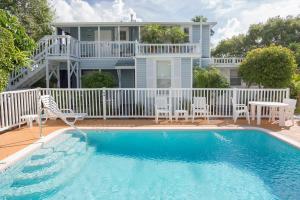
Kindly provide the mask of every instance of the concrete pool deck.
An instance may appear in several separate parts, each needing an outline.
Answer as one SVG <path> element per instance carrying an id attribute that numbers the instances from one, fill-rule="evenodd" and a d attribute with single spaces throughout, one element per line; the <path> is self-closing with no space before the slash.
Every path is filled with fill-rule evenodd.
<path id="1" fill-rule="evenodd" d="M 278 124 L 270 124 L 267 120 L 263 120 L 261 126 L 257 126 L 255 121 L 251 122 L 249 126 L 245 120 L 239 120 L 235 125 L 231 119 L 214 119 L 209 122 L 202 120 L 195 120 L 195 123 L 191 123 L 191 121 L 187 121 L 181 120 L 177 122 L 174 121 L 171 123 L 167 121 L 161 121 L 157 125 L 153 119 L 117 119 L 98 120 L 92 119 L 87 119 L 82 121 L 78 121 L 76 124 L 77 127 L 86 127 L 101 128 L 109 128 L 109 127 L 122 129 L 123 128 L 157 128 L 170 128 L 174 129 L 179 128 L 191 128 L 195 129 L 214 128 L 230 128 L 247 127 L 262 128 L 274 133 L 278 136 L 281 136 L 291 141 L 298 143 L 300 143 L 300 120 L 295 120 L 294 126 L 279 127 Z M 36 123 L 31 129 L 25 125 L 21 126 L 21 128 L 16 128 L 0 134 L 0 160 L 1 160 L 23 149 L 33 143 L 39 140 L 39 136 L 40 130 Z M 59 129 L 68 128 L 61 120 L 49 120 L 43 127 L 43 135 L 46 136 Z"/>

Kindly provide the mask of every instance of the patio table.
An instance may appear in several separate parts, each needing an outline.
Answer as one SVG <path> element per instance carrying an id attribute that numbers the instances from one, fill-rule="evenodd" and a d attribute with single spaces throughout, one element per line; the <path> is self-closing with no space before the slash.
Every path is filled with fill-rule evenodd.
<path id="1" fill-rule="evenodd" d="M 257 121 L 257 125 L 260 125 L 261 123 L 261 113 L 262 107 L 279 108 L 279 126 L 284 126 L 285 124 L 285 119 L 284 112 L 285 108 L 289 106 L 288 104 L 279 102 L 272 102 L 254 101 L 250 101 L 249 103 L 251 106 L 251 117 L 253 121 L 255 118 L 255 107 L 256 109 Z"/>

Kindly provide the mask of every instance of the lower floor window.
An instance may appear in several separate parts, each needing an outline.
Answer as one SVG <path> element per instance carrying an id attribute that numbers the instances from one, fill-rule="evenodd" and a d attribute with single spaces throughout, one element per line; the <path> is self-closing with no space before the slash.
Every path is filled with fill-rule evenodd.
<path id="1" fill-rule="evenodd" d="M 171 61 L 165 60 L 160 60 L 162 61 L 157 61 L 157 70 L 156 68 L 157 76 L 157 88 L 170 88 L 171 86 Z"/>
<path id="2" fill-rule="evenodd" d="M 238 70 L 234 69 L 230 70 L 230 85 L 233 86 L 240 86 L 241 84 L 241 78 L 238 73 Z"/>

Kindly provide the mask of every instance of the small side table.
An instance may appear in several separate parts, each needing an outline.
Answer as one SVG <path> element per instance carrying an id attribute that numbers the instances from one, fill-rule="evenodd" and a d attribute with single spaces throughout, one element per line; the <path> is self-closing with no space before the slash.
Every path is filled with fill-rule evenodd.
<path id="1" fill-rule="evenodd" d="M 178 121 L 178 118 L 185 118 L 186 122 L 188 119 L 188 111 L 186 110 L 175 110 L 175 120 Z"/>
<path id="2" fill-rule="evenodd" d="M 38 115 L 24 115 L 20 117 L 21 120 L 25 120 L 27 124 L 31 129 L 32 125 L 32 124 L 34 120 L 38 121 Z M 19 129 L 20 127 L 21 123 L 20 125 L 19 123 Z"/>

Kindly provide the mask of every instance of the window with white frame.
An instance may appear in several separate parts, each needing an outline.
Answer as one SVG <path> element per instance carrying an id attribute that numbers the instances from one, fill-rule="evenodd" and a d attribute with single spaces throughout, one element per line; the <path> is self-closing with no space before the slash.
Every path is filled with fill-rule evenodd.
<path id="1" fill-rule="evenodd" d="M 171 79 L 172 81 L 171 72 L 171 61 L 169 60 L 160 60 L 156 62 L 157 66 L 156 64 L 157 84 L 157 88 L 171 88 Z"/>

